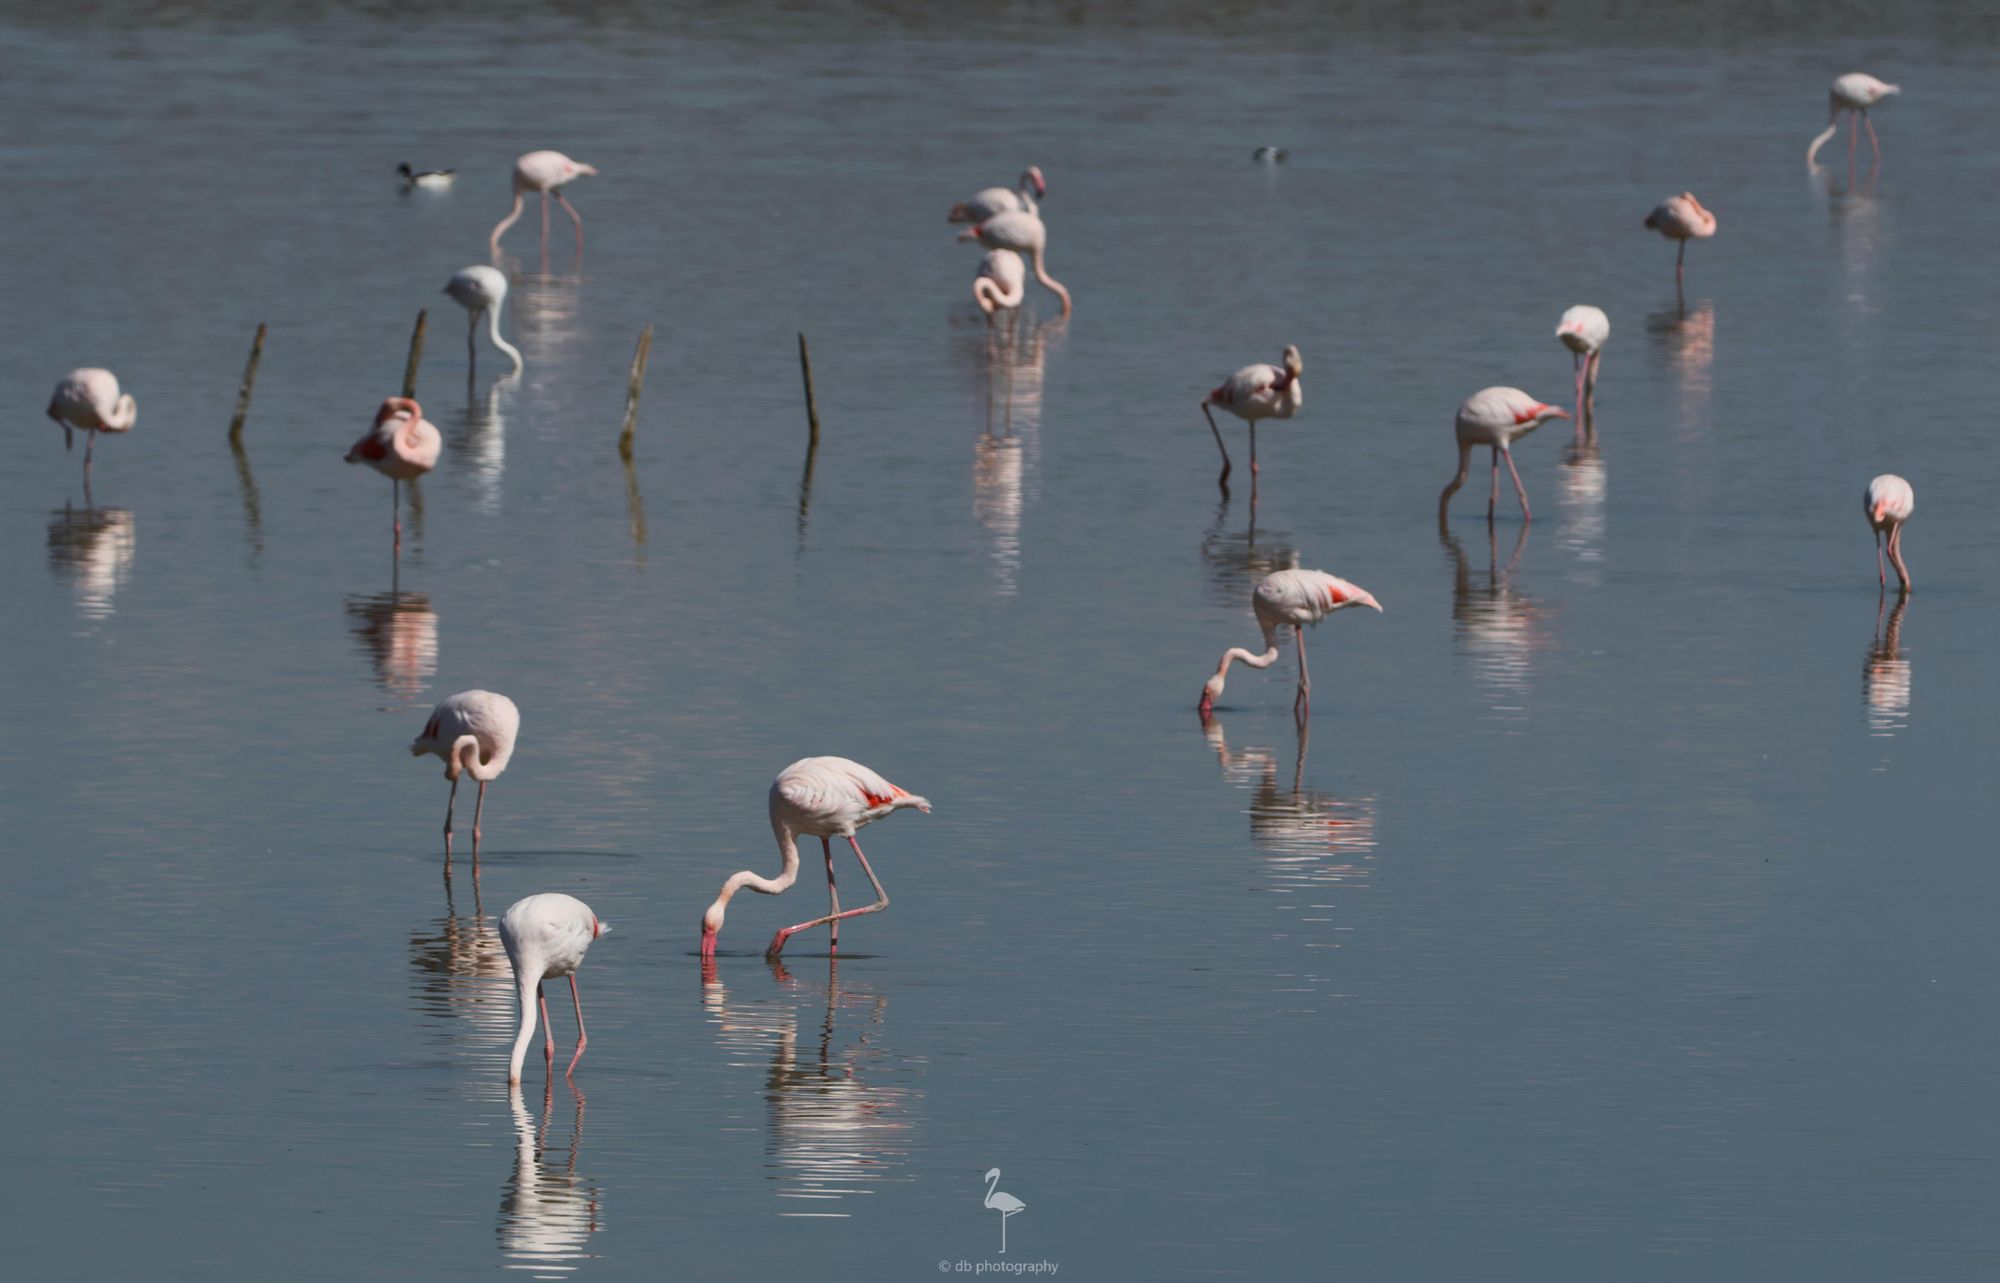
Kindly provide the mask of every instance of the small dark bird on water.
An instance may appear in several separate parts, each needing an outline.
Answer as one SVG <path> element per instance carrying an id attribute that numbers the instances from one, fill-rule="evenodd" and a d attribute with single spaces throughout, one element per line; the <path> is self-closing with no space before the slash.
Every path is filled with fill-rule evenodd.
<path id="1" fill-rule="evenodd" d="M 1287 159 L 1288 153 L 1287 149 L 1267 145 L 1256 148 L 1253 154 L 1253 159 L 1259 162 L 1270 163 L 1282 163 Z"/>
<path id="2" fill-rule="evenodd" d="M 445 189 L 452 185 L 455 178 L 455 171 L 450 169 L 418 171 L 413 171 L 409 164 L 403 163 L 398 165 L 398 172 L 402 177 L 406 188 Z"/>

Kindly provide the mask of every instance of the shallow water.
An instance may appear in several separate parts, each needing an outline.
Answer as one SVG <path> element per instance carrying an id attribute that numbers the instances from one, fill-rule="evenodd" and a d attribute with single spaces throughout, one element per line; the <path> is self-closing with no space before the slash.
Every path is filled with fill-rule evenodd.
<path id="1" fill-rule="evenodd" d="M 395 11 L 328 6 L 294 26 L 198 5 L 15 14 L 0 25 L 8 65 L 91 71 L 7 78 L 8 158 L 43 177 L 15 190 L 6 390 L 18 439 L 0 473 L 10 903 L 13 1259 L 32 1277 L 741 1277 L 914 1278 L 999 1256 L 982 1173 L 1019 1198 L 1006 1260 L 1057 1262 L 1064 1277 L 1992 1277 L 1998 1258 L 1991 860 L 1993 437 L 1986 420 L 1995 31 L 1923 8 L 1851 39 L 1817 9 L 1563 25 L 1479 24 L 1449 10 L 1064 16 L 999 7 L 966 24 L 881 8 L 705 17 L 482 7 L 414 28 Z M 817 859 L 785 899 L 739 898 L 711 974 L 694 957 L 699 913 L 730 871 L 774 868 L 764 790 L 789 760 L 852 755 L 936 803 L 864 834 L 894 908 L 850 924 L 837 965 L 810 934 L 767 966 L 768 932 L 818 912 Z M 591 1047 L 571 1086 L 503 1088 L 513 1013 L 494 921 L 514 898 L 571 891 L 614 925 L 581 973 Z M 1496 381 L 1567 401 L 1571 368 L 1553 325 L 1578 300 L 1611 313 L 1594 444 L 1555 423 L 1517 451 L 1537 521 L 1483 520 L 1480 466 L 1439 531 L 1455 404 Z M 519 380 L 484 350 L 471 383 L 444 280 L 484 254 L 514 153 L 554 145 L 602 169 L 572 190 L 590 237 L 579 268 L 559 211 L 543 271 L 534 211 L 508 237 Z M 1079 300 L 1067 324 L 1038 290 L 1016 330 L 989 333 L 943 210 L 1033 159 L 1049 173 L 1050 266 Z M 520 753 L 489 795 L 483 877 L 439 878 L 440 776 L 404 751 L 434 699 L 476 685 L 509 692 L 525 712 Z M 1249 586 L 1289 564 L 1333 569 L 1386 605 L 1313 632 L 1314 719 L 1294 729 L 1290 646 L 1269 674 L 1239 670 L 1206 728 L 1192 704 L 1219 651 L 1255 641 Z M 384 482 L 339 460 L 400 376 L 412 318 L 433 322 L 418 394 L 446 439 L 392 577 Z M 1200 393 L 1292 341 L 1306 354 L 1305 411 L 1260 435 L 1261 486 L 1219 501 Z M 1877 117 L 1888 159 L 1878 180 L 1801 167 L 1830 75 L 1859 64 L 1907 86 Z M 39 411 L 55 376 L 108 364 L 141 403 L 137 430 L 99 445 L 91 494 Z M 1916 484 L 1908 605 L 1878 599 L 1859 492 L 1881 470 Z M 1645 211 L 1685 187 L 1719 213 L 1721 234 L 1690 249 L 1685 302 Z M 633 470 L 615 452 L 633 341 L 656 326 Z M 810 334 L 824 437 L 807 488 L 794 333 Z M 224 433 L 257 322 L 272 327 L 240 459 Z M 460 170 L 450 194 L 397 194 L 397 161 Z"/>

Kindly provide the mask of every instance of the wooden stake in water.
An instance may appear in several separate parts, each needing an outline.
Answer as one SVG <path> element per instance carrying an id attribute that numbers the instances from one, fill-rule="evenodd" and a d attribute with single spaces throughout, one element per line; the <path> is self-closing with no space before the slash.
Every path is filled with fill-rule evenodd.
<path id="1" fill-rule="evenodd" d="M 637 414 L 648 361 L 653 330 L 650 324 L 641 334 L 636 347 L 628 383 L 628 403 L 619 445 L 620 456 L 629 462 L 632 458 Z"/>
<path id="2" fill-rule="evenodd" d="M 240 387 L 235 411 L 229 430 L 229 436 L 232 442 L 240 442 L 241 434 L 247 418 L 255 381 L 267 332 L 266 323 L 259 323 Z"/>
<path id="3" fill-rule="evenodd" d="M 800 357 L 809 422 L 810 447 L 816 450 L 819 441 L 820 427 L 817 415 L 813 376 L 808 344 L 805 335 L 801 332 L 798 336 Z"/>
<path id="4" fill-rule="evenodd" d="M 427 310 L 420 310 L 411 337 L 401 395 L 407 398 L 414 398 L 418 370 L 421 362 L 427 330 Z"/>

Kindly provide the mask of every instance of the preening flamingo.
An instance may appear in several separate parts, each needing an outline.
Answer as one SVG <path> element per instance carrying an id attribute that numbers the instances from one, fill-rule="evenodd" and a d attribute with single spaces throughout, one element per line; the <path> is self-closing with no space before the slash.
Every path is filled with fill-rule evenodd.
<path id="1" fill-rule="evenodd" d="M 98 432 L 125 433 L 136 424 L 136 400 L 128 393 L 121 394 L 117 378 L 109 370 L 87 367 L 73 370 L 57 383 L 46 411 L 47 416 L 64 428 L 66 450 L 73 449 L 73 430 L 84 430 L 89 433 L 84 464 L 87 474 L 91 466 L 95 437 Z"/>
<path id="2" fill-rule="evenodd" d="M 469 773 L 478 783 L 473 830 L 473 858 L 476 872 L 480 845 L 484 795 L 488 783 L 502 775 L 514 751 L 520 727 L 520 712 L 510 697 L 484 690 L 471 690 L 452 695 L 439 703 L 409 749 L 413 756 L 434 755 L 445 761 L 445 776 L 452 784 L 443 830 L 448 866 L 452 850 L 453 814 L 460 775 Z"/>
<path id="3" fill-rule="evenodd" d="M 356 441 L 344 457 L 347 464 L 364 463 L 392 480 L 392 517 L 395 549 L 400 552 L 400 481 L 413 479 L 433 469 L 441 453 L 442 439 L 437 428 L 422 417 L 421 405 L 410 397 L 386 397 L 369 432 Z"/>
<path id="4" fill-rule="evenodd" d="M 1646 218 L 1644 226 L 1678 242 L 1676 269 L 1677 288 L 1682 284 L 1686 243 L 1690 239 L 1704 239 L 1712 237 L 1717 229 L 1717 220 L 1714 214 L 1701 205 L 1690 191 L 1665 198 Z"/>
<path id="5" fill-rule="evenodd" d="M 1001 213 L 982 221 L 959 234 L 958 240 L 975 240 L 988 249 L 1008 249 L 1030 256 L 1037 280 L 1060 298 L 1063 315 L 1071 313 L 1071 297 L 1069 291 L 1048 274 L 1045 264 L 1047 230 L 1039 216 L 1030 209 Z"/>
<path id="6" fill-rule="evenodd" d="M 1492 450 L 1492 491 L 1489 501 L 1488 519 L 1493 519 L 1497 505 L 1500 460 L 1504 456 L 1520 501 L 1524 521 L 1532 518 L 1527 497 L 1511 454 L 1511 444 L 1551 419 L 1569 419 L 1568 413 L 1559 407 L 1542 403 L 1517 388 L 1492 386 L 1469 397 L 1458 410 L 1455 425 L 1459 454 L 1458 474 L 1440 493 L 1440 522 L 1451 498 L 1467 479 L 1471 452 L 1476 445 L 1488 445 Z"/>
<path id="7" fill-rule="evenodd" d="M 1000 1212 L 1002 1221 L 999 1254 L 1006 1254 L 1006 1222 L 1013 1215 L 1025 1210 L 1026 1203 L 1011 1194 L 997 1190 L 997 1184 L 1002 1171 L 996 1167 L 986 1171 L 987 1192 L 983 1201 L 983 1206 Z"/>
<path id="8" fill-rule="evenodd" d="M 1289 345 L 1284 350 L 1281 367 L 1260 363 L 1241 368 L 1203 399 L 1201 406 L 1224 460 L 1218 483 L 1226 483 L 1232 469 L 1231 462 L 1210 411 L 1210 406 L 1221 406 L 1248 424 L 1253 488 L 1258 472 L 1255 433 L 1256 422 L 1267 418 L 1290 419 L 1303 404 L 1302 360 L 1297 346 Z"/>
<path id="9" fill-rule="evenodd" d="M 542 984 L 546 978 L 568 976 L 578 1025 L 578 1038 L 565 1075 L 572 1074 L 586 1047 L 587 1039 L 575 975 L 592 941 L 611 930 L 581 901 L 564 893 L 540 893 L 515 902 L 499 920 L 499 933 L 513 971 L 521 1003 L 520 1025 L 509 1062 L 508 1084 L 519 1084 L 526 1050 L 536 1030 L 537 1007 L 545 1030 L 545 1064 L 552 1077 L 553 1041 Z"/>
<path id="10" fill-rule="evenodd" d="M 468 360 L 476 367 L 475 337 L 478 320 L 483 313 L 488 318 L 490 341 L 511 359 L 516 374 L 524 368 L 521 353 L 501 336 L 499 325 L 501 311 L 508 291 L 508 282 L 504 273 L 490 265 L 471 265 L 452 276 L 443 291 L 468 310 Z"/>
<path id="11" fill-rule="evenodd" d="M 559 152 L 545 150 L 526 153 L 516 160 L 513 176 L 514 202 L 509 214 L 494 228 L 490 238 L 490 250 L 496 258 L 500 253 L 500 237 L 521 217 L 525 194 L 532 190 L 542 194 L 542 252 L 546 256 L 549 226 L 549 199 L 551 193 L 573 220 L 576 236 L 576 252 L 580 257 L 583 247 L 583 234 L 580 216 L 562 193 L 561 188 L 579 177 L 596 175 L 598 171 L 593 166 L 574 161 Z"/>
<path id="12" fill-rule="evenodd" d="M 1868 110 L 1887 97 L 1899 93 L 1899 87 L 1864 73 L 1855 72 L 1842 75 L 1833 81 L 1829 94 L 1829 123 L 1825 130 L 1816 136 L 1809 145 L 1807 161 L 1809 167 L 1813 165 L 1817 151 L 1836 134 L 1841 111 L 1850 112 L 1850 136 L 1848 154 L 1850 169 L 1853 163 L 1859 124 L 1865 124 L 1871 140 L 1875 165 L 1879 168 L 1881 152 Z"/>
<path id="13" fill-rule="evenodd" d="M 973 284 L 973 295 L 979 307 L 990 319 L 997 310 L 1011 310 L 1019 307 L 1025 296 L 1025 266 L 1019 254 L 1009 249 L 990 249 L 984 255 Z"/>
<path id="14" fill-rule="evenodd" d="M 927 814 L 932 808 L 927 799 L 907 792 L 866 767 L 847 759 L 832 756 L 802 759 L 785 768 L 775 779 L 769 792 L 769 814 L 783 864 L 779 876 L 768 879 L 746 869 L 731 876 L 703 917 L 701 956 L 712 958 L 730 899 L 742 888 L 773 896 L 791 888 L 800 870 L 796 839 L 800 834 L 821 839 L 829 883 L 830 914 L 777 931 L 765 955 L 775 959 L 791 935 L 821 924 L 830 925 L 830 952 L 837 952 L 839 920 L 886 909 L 890 900 L 855 839 L 859 829 L 900 809 L 913 807 Z M 839 907 L 830 844 L 831 837 L 846 838 L 879 898 L 871 905 L 842 912 Z"/>
<path id="15" fill-rule="evenodd" d="M 969 200 L 954 205 L 948 214 L 948 222 L 954 224 L 982 222 L 999 214 L 1024 210 L 1035 213 L 1038 200 L 1046 199 L 1047 187 L 1039 167 L 1030 166 L 1020 175 L 1018 191 L 997 187 L 983 189 Z"/>
<path id="16" fill-rule="evenodd" d="M 1897 571 L 1901 591 L 1907 593 L 1914 586 L 1901 553 L 1900 543 L 1903 525 L 1914 511 L 1914 494 L 1911 484 L 1899 475 L 1883 474 L 1872 479 L 1865 492 L 1865 510 L 1871 527 L 1875 533 L 1878 552 L 1878 582 L 1886 589 L 1886 571 L 1882 565 L 1884 549 Z"/>
<path id="17" fill-rule="evenodd" d="M 1240 662 L 1258 669 L 1268 668 L 1278 657 L 1276 634 L 1279 627 L 1290 626 L 1294 631 L 1299 657 L 1299 676 L 1294 712 L 1308 715 L 1310 686 L 1303 629 L 1339 610 L 1363 605 L 1380 613 L 1383 609 L 1369 591 L 1322 570 L 1292 569 L 1272 573 L 1259 583 L 1253 595 L 1253 608 L 1266 645 L 1262 655 L 1240 648 L 1231 648 L 1223 654 L 1214 675 L 1205 684 L 1197 708 L 1204 719 L 1212 713 L 1214 700 L 1222 694 L 1231 663 Z"/>
<path id="18" fill-rule="evenodd" d="M 406 162 L 398 165 L 398 171 L 403 179 L 405 190 L 416 188 L 434 190 L 442 190 L 450 188 L 455 180 L 455 171 L 451 169 L 416 171 Z"/>
<path id="19" fill-rule="evenodd" d="M 1593 398 L 1602 346 L 1608 340 L 1610 329 L 1608 318 L 1601 309 L 1588 305 L 1575 305 L 1565 311 L 1556 330 L 1556 337 L 1573 352 L 1573 367 L 1576 379 L 1576 419 L 1580 428 L 1585 417 L 1586 398 Z"/>

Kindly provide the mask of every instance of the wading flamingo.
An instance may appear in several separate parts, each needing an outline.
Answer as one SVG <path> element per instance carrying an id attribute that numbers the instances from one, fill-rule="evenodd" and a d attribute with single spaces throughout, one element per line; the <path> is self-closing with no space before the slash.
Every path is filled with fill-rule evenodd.
<path id="1" fill-rule="evenodd" d="M 536 1030 L 537 1007 L 545 1030 L 545 1064 L 552 1078 L 553 1041 L 542 984 L 546 978 L 568 976 L 578 1025 L 578 1038 L 565 1075 L 570 1076 L 588 1045 L 575 975 L 592 941 L 611 930 L 581 901 L 564 893 L 540 893 L 515 902 L 501 917 L 498 930 L 518 987 L 521 1006 L 520 1025 L 509 1062 L 508 1084 L 519 1084 L 526 1050 Z"/>
<path id="2" fill-rule="evenodd" d="M 1026 1204 L 1015 1196 L 996 1189 L 1002 1171 L 996 1167 L 988 1170 L 985 1176 L 987 1191 L 983 1201 L 984 1207 L 1001 1212 L 1002 1221 L 999 1253 L 1004 1255 L 1006 1251 L 1006 1221 L 1013 1215 L 1025 1210 Z"/>
<path id="3" fill-rule="evenodd" d="M 1046 226 L 1032 209 L 1000 213 L 960 232 L 958 240 L 975 240 L 988 249 L 1009 249 L 1029 256 L 1038 280 L 1061 299 L 1063 316 L 1070 315 L 1072 303 L 1069 291 L 1050 276 L 1045 267 Z"/>
<path id="4" fill-rule="evenodd" d="M 1024 210 L 1035 213 L 1038 200 L 1046 199 L 1047 186 L 1038 167 L 1030 166 L 1020 175 L 1018 191 L 997 187 L 983 189 L 969 200 L 954 205 L 948 214 L 948 222 L 953 224 L 979 223 L 999 214 Z"/>
<path id="5" fill-rule="evenodd" d="M 1701 205 L 1691 192 L 1684 192 L 1679 195 L 1666 197 L 1646 218 L 1644 226 L 1678 242 L 1676 269 L 1677 290 L 1682 284 L 1686 243 L 1690 239 L 1708 239 L 1717 231 L 1717 220 L 1714 214 Z"/>
<path id="6" fill-rule="evenodd" d="M 369 432 L 362 436 L 345 455 L 346 463 L 364 463 L 392 480 L 392 518 L 395 550 L 400 551 L 400 482 L 421 476 L 433 469 L 441 453 L 442 439 L 437 427 L 423 418 L 419 403 L 409 397 L 386 397 Z"/>
<path id="7" fill-rule="evenodd" d="M 500 315 L 508 290 L 506 275 L 492 266 L 474 265 L 463 269 L 450 279 L 443 291 L 469 311 L 468 352 L 469 361 L 476 368 L 475 336 L 478 321 L 482 313 L 488 318 L 490 341 L 509 357 L 517 374 L 524 368 L 521 353 L 501 336 L 499 325 Z"/>
<path id="8" fill-rule="evenodd" d="M 1329 573 L 1320 570 L 1292 569 L 1274 572 L 1259 583 L 1253 597 L 1253 607 L 1266 647 L 1261 655 L 1237 647 L 1224 652 L 1213 676 L 1205 683 L 1197 710 L 1206 719 L 1212 712 L 1214 700 L 1222 694 L 1230 665 L 1236 661 L 1258 669 L 1268 668 L 1278 657 L 1276 634 L 1280 627 L 1289 626 L 1294 630 L 1299 660 L 1299 676 L 1294 713 L 1308 715 L 1310 686 L 1303 627 L 1316 624 L 1334 611 L 1361 605 L 1382 612 L 1382 608 L 1370 592 Z"/>
<path id="9" fill-rule="evenodd" d="M 1865 124 L 1870 137 L 1875 166 L 1879 168 L 1881 152 L 1868 110 L 1889 96 L 1899 93 L 1899 87 L 1864 73 L 1855 72 L 1842 75 L 1833 81 L 1829 94 L 1829 124 L 1809 145 L 1807 161 L 1809 167 L 1813 165 L 1817 151 L 1837 133 L 1839 115 L 1843 111 L 1850 112 L 1850 135 L 1848 157 L 1850 170 L 1853 164 L 1859 124 Z"/>
<path id="10" fill-rule="evenodd" d="M 520 713 L 514 702 L 506 696 L 481 689 L 451 695 L 436 706 L 420 734 L 409 745 L 412 756 L 432 754 L 445 761 L 445 776 L 452 784 L 443 830 L 448 868 L 452 852 L 453 817 L 457 787 L 462 774 L 469 773 L 478 783 L 473 830 L 473 859 L 476 873 L 480 846 L 484 794 L 488 783 L 500 776 L 509 764 L 520 729 Z"/>
<path id="11" fill-rule="evenodd" d="M 731 875 L 703 917 L 701 955 L 712 958 L 729 900 L 744 887 L 767 896 L 781 894 L 792 886 L 799 872 L 798 835 L 812 836 L 821 839 L 829 883 L 830 914 L 777 931 L 765 956 L 776 959 L 791 935 L 821 924 L 830 925 L 830 952 L 837 953 L 839 920 L 886 909 L 890 900 L 855 839 L 860 828 L 898 810 L 913 807 L 927 814 L 932 808 L 927 799 L 908 793 L 868 768 L 845 758 L 827 756 L 803 759 L 788 766 L 775 778 L 769 793 L 769 814 L 783 864 L 779 876 L 769 880 L 747 870 Z M 876 903 L 843 912 L 839 908 L 830 844 L 831 837 L 846 838 L 878 896 Z"/>
<path id="12" fill-rule="evenodd" d="M 1914 511 L 1914 493 L 1910 483 L 1899 475 L 1882 473 L 1870 482 L 1865 493 L 1865 509 L 1871 527 L 1875 533 L 1878 552 L 1878 582 L 1886 589 L 1886 571 L 1883 565 L 1886 533 L 1886 554 L 1897 571 L 1901 591 L 1907 593 L 1914 586 L 1901 553 L 1900 543 L 1903 525 Z"/>
<path id="13" fill-rule="evenodd" d="M 1281 367 L 1258 363 L 1241 368 L 1203 399 L 1201 406 L 1224 460 L 1218 484 L 1225 484 L 1232 470 L 1231 462 L 1210 411 L 1210 406 L 1221 406 L 1248 424 L 1253 490 L 1258 472 L 1255 436 L 1256 421 L 1267 418 L 1290 419 L 1303 404 L 1302 359 L 1296 346 L 1288 345 L 1284 350 Z"/>
<path id="14" fill-rule="evenodd" d="M 1608 340 L 1610 329 L 1608 318 L 1600 308 L 1587 305 L 1575 305 L 1565 311 L 1556 330 L 1556 337 L 1572 351 L 1577 390 L 1576 395 L 1576 421 L 1580 431 L 1586 415 L 1587 401 L 1594 400 L 1594 392 L 1602 346 Z"/>
<path id="15" fill-rule="evenodd" d="M 584 246 L 581 218 L 559 189 L 580 177 L 597 175 L 597 171 L 593 166 L 574 161 L 559 152 L 544 150 L 527 153 L 516 159 L 513 176 L 514 202 L 509 214 L 494 228 L 490 238 L 490 250 L 495 257 L 499 257 L 501 236 L 521 217 L 525 194 L 530 191 L 540 192 L 542 199 L 542 252 L 546 257 L 549 227 L 549 200 L 551 193 L 573 220 L 576 237 L 576 252 L 580 257 Z"/>
<path id="16" fill-rule="evenodd" d="M 80 368 L 72 371 L 57 383 L 46 411 L 47 416 L 64 428 L 66 450 L 73 449 L 73 430 L 86 430 L 89 434 L 84 465 L 87 474 L 91 466 L 95 437 L 98 432 L 125 433 L 136 424 L 136 400 L 129 394 L 121 394 L 117 378 L 110 371 L 99 368 Z"/>
<path id="17" fill-rule="evenodd" d="M 1019 254 L 1010 249 L 990 249 L 983 256 L 972 290 L 976 302 L 990 320 L 997 310 L 1011 310 L 1019 307 L 1025 296 L 1025 266 Z"/>
<path id="18" fill-rule="evenodd" d="M 1439 513 L 1441 522 L 1450 499 L 1468 478 L 1470 454 L 1475 446 L 1486 445 L 1492 449 L 1492 490 L 1489 500 L 1488 519 L 1492 520 L 1497 506 L 1500 461 L 1504 456 L 1520 501 L 1524 522 L 1532 519 L 1527 497 L 1511 454 L 1511 444 L 1551 419 L 1568 419 L 1568 413 L 1559 407 L 1542 403 L 1517 388 L 1492 386 L 1469 397 L 1458 410 L 1455 425 L 1459 455 L 1458 475 L 1441 492 Z"/>

